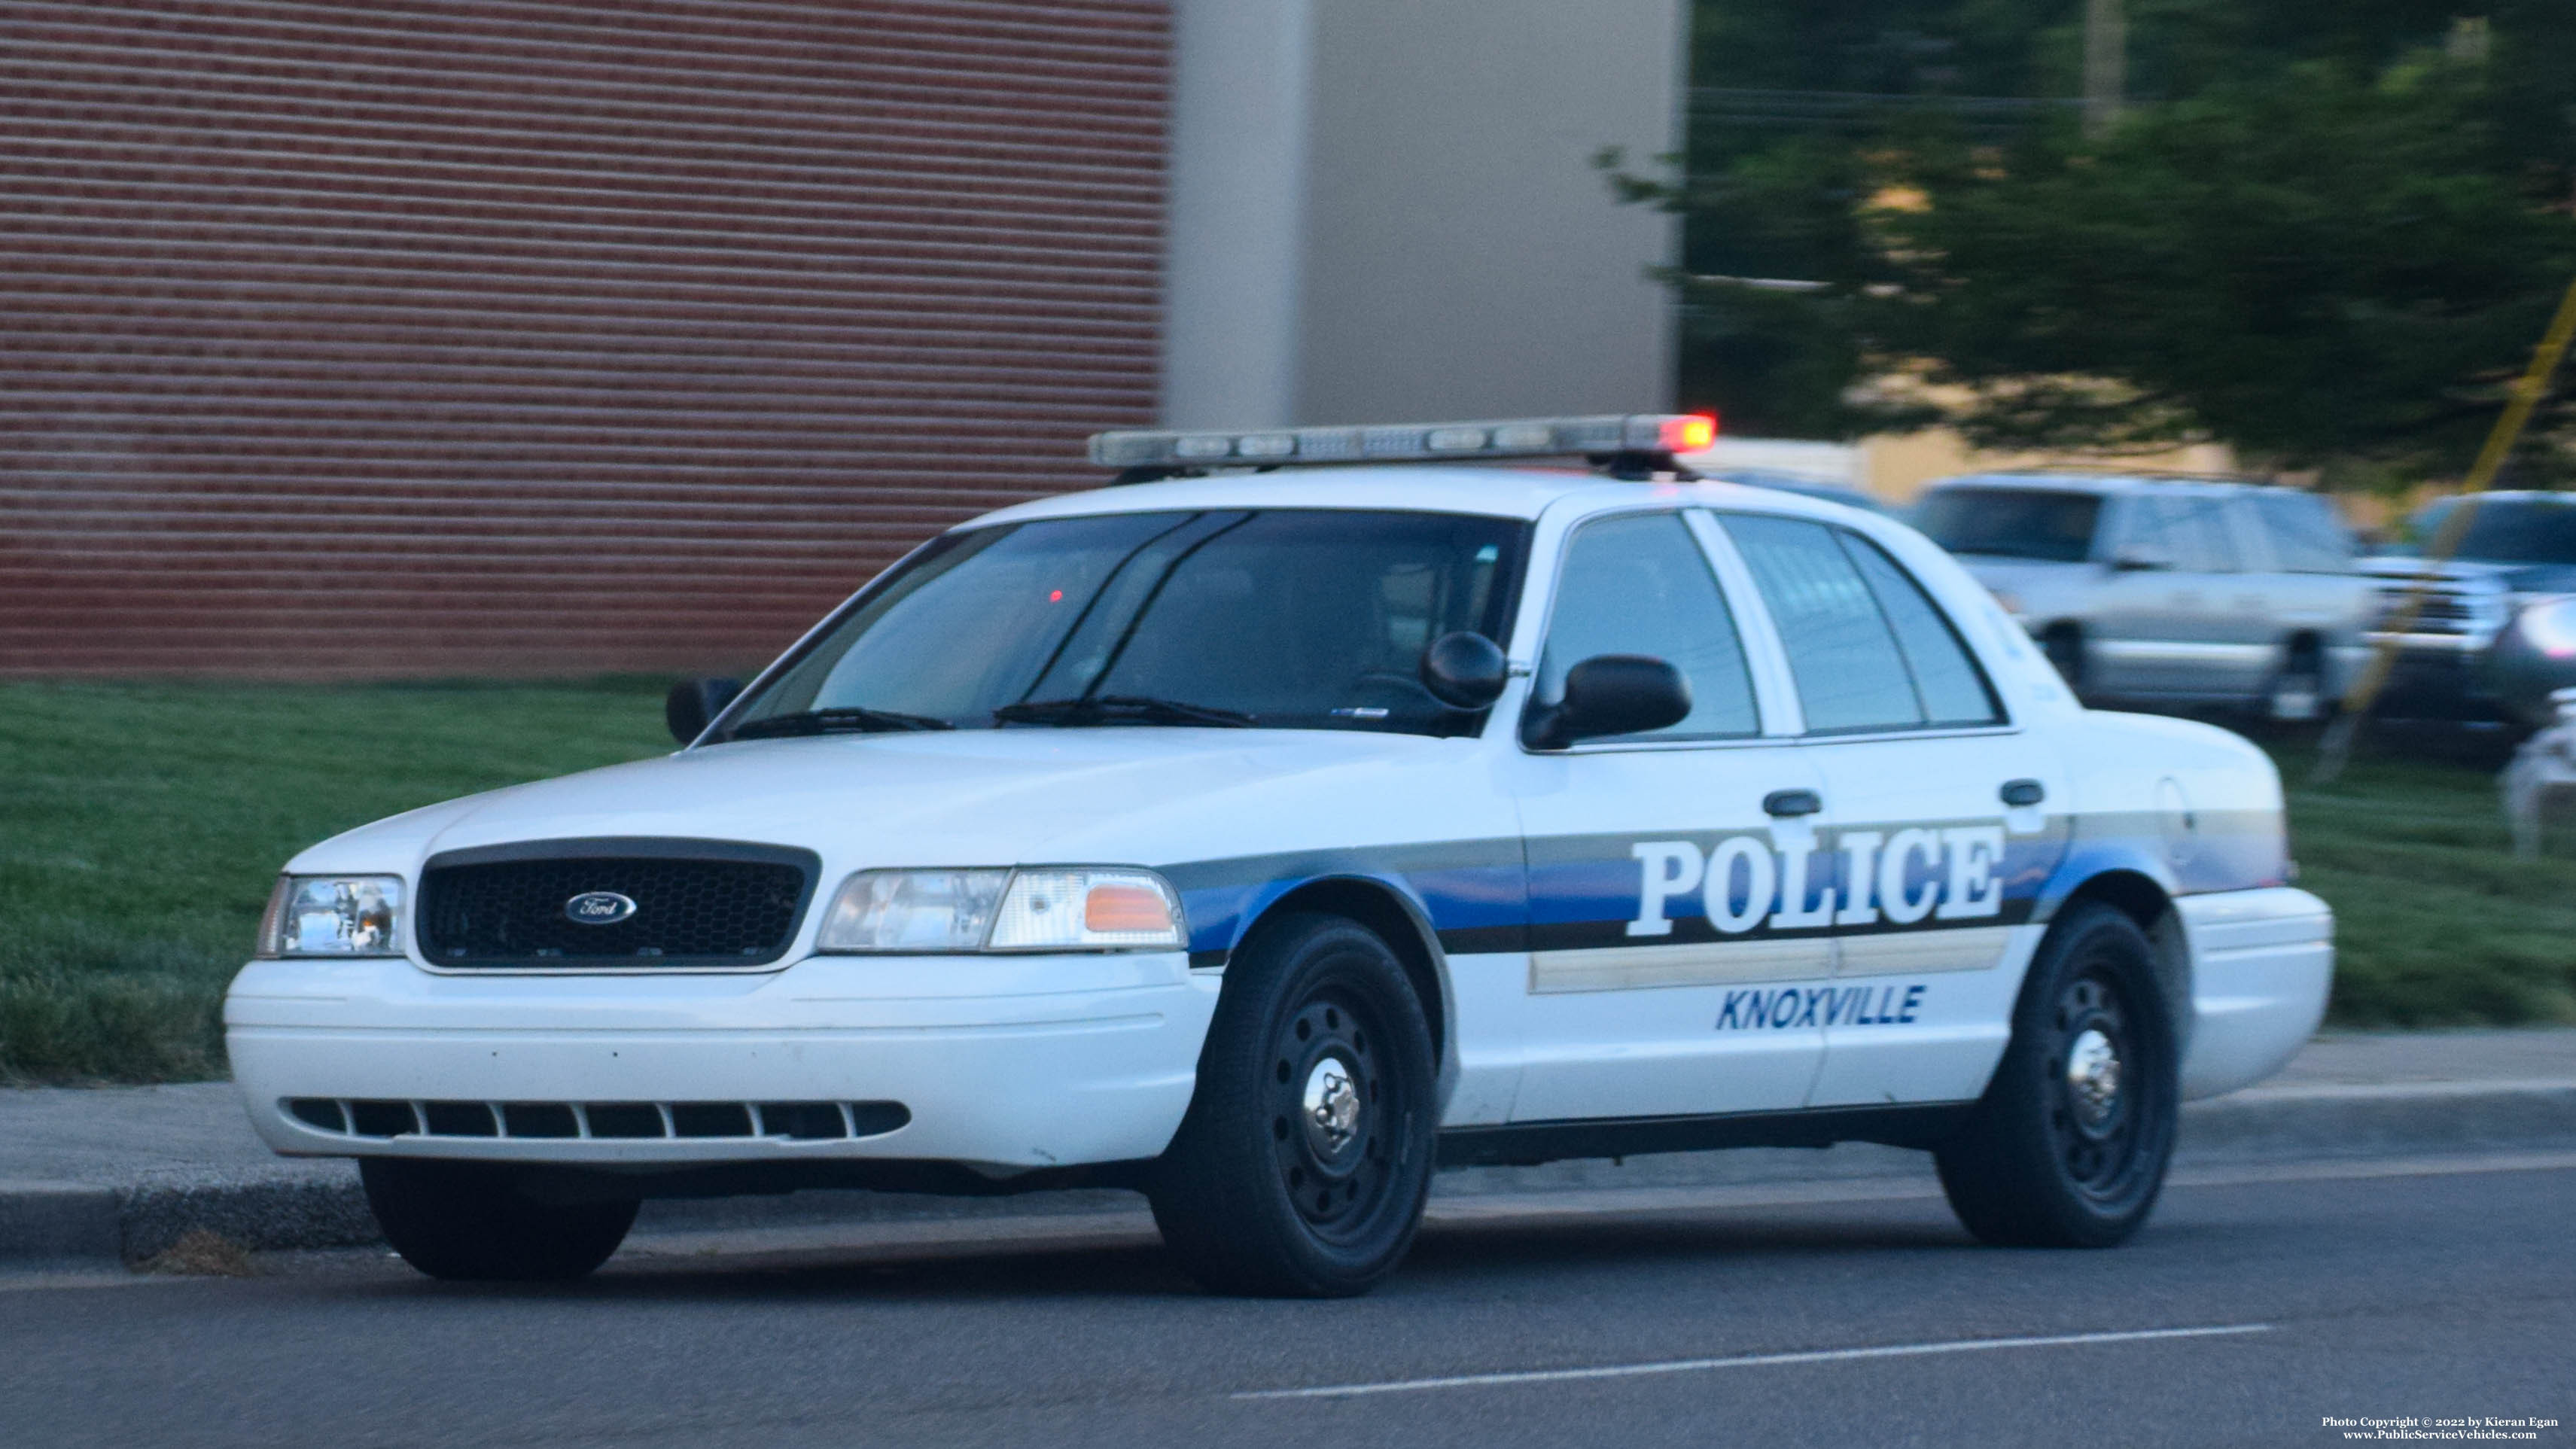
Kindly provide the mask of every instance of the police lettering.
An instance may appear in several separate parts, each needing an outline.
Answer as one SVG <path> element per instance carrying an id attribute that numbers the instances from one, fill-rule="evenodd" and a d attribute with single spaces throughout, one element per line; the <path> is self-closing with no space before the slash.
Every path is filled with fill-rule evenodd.
<path id="1" fill-rule="evenodd" d="M 1775 843 L 1753 834 L 1727 835 L 1706 853 L 1690 839 L 1637 842 L 1630 851 L 1640 870 L 1638 915 L 1624 926 L 1631 939 L 1670 936 L 1677 913 L 1700 913 L 1722 934 L 1743 934 L 1766 922 L 1774 930 L 1947 921 L 1997 916 L 2002 910 L 2004 827 L 1998 822 L 1946 827 L 1844 832 L 1831 845 L 1803 830 Z"/>

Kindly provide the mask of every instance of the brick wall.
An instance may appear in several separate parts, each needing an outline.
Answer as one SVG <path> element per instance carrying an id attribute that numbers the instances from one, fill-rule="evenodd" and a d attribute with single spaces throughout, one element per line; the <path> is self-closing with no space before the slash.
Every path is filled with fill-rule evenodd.
<path id="1" fill-rule="evenodd" d="M 991 506 L 1100 481 L 1079 457 L 1084 432 L 1153 418 L 1168 35 L 1160 0 L 620 0 L 0 0 L 0 673 L 402 676 L 686 669 L 760 662 L 883 564 L 945 525 Z"/>

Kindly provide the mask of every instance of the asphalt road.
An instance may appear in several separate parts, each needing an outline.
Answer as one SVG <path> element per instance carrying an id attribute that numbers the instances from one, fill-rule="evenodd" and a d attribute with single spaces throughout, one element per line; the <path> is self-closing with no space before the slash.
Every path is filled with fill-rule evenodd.
<path id="1" fill-rule="evenodd" d="M 807 1444 L 1587 1444 L 2316 1444 L 2345 1442 L 2323 1417 L 2543 1416 L 2561 1422 L 2527 1443 L 2576 1442 L 2576 1157 L 2206 1170 L 2172 1188 L 2148 1232 L 2116 1252 L 2006 1252 L 1973 1247 L 1919 1182 L 1834 1187 L 1805 1201 L 1723 1199 L 1614 1214 L 1521 1213 L 1506 1202 L 1428 1233 L 1401 1275 L 1371 1298 L 1337 1303 L 1244 1302 L 1200 1296 L 1126 1225 L 1095 1230 L 1091 1247 L 817 1248 L 761 1256 L 635 1251 L 583 1286 L 539 1291 L 441 1287 L 371 1253 L 281 1260 L 256 1279 L 0 1280 L 0 1444 L 34 1445 Z"/>

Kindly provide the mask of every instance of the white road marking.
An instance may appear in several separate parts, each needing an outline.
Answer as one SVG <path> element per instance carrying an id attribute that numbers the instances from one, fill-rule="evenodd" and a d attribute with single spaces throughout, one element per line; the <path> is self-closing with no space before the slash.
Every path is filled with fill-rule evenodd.
<path id="1" fill-rule="evenodd" d="M 2274 1325 L 2257 1323 L 2183 1328 L 1954 1341 L 1827 1350 L 1818 1350 L 1566 1369 L 1478 1374 L 1373 1383 L 1239 1392 L 1229 1397 L 1240 1400 L 1340 1397 L 1472 1387 L 1514 1385 L 1633 1377 L 1734 1368 L 1869 1360 L 2023 1348 L 2035 1348 L 2259 1334 L 2273 1331 Z"/>

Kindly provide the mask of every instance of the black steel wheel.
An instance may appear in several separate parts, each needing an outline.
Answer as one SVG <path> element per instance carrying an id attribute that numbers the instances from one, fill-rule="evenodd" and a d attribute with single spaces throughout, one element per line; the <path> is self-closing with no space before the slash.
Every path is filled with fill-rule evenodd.
<path id="1" fill-rule="evenodd" d="M 1326 1239 L 1345 1239 L 1379 1207 L 1392 1184 L 1383 1120 L 1389 1107 L 1385 1083 L 1376 1068 L 1369 1025 L 1376 1024 L 1380 1043 L 1388 1032 L 1368 1003 L 1348 992 L 1326 988 L 1309 995 L 1273 1043 L 1274 1108 L 1270 1127 L 1281 1186 L 1311 1231 Z"/>
<path id="2" fill-rule="evenodd" d="M 2152 950 L 2144 934 L 2125 913 L 2099 902 L 2083 902 L 2062 916 L 2036 954 L 2016 1010 L 2013 1038 L 1969 1125 L 1935 1152 L 1945 1190 L 1961 1222 L 1983 1242 L 2023 1246 L 2108 1246 L 2124 1240 L 2146 1220 L 2159 1193 L 2175 1137 L 2178 1112 L 2177 1056 L 2168 1007 L 2154 976 Z"/>
<path id="3" fill-rule="evenodd" d="M 2143 1166 L 2137 1150 L 2141 1115 L 2134 1092 L 2123 1091 L 2123 1074 L 2137 1054 L 2127 1029 L 2116 983 L 2100 972 L 2090 972 L 2065 984 L 2050 1015 L 2046 1067 L 2055 1092 L 2046 1112 L 2052 1147 L 2071 1184 L 2088 1198 L 2116 1200 L 2123 1193 L 2124 1179 Z"/>
<path id="4" fill-rule="evenodd" d="M 462 1281 L 571 1281 L 588 1275 L 612 1255 L 628 1233 L 641 1205 L 635 1200 L 553 1203 L 530 1197 L 520 1189 L 521 1172 L 509 1165 L 402 1158 L 362 1158 L 359 1163 L 364 1193 L 389 1243 L 413 1268 L 435 1278 Z"/>
<path id="5" fill-rule="evenodd" d="M 2047 626 L 2039 640 L 2043 654 L 2072 694 L 2082 698 L 2089 689 L 2087 648 L 2082 628 L 2070 623 L 2058 623 Z"/>
<path id="6" fill-rule="evenodd" d="M 1149 1197 L 1166 1242 L 1193 1278 L 1215 1291 L 1267 1296 L 1342 1296 L 1364 1291 L 1392 1271 L 1412 1241 L 1430 1181 L 1436 1123 L 1431 1049 L 1423 1012 L 1400 963 L 1376 934 L 1340 916 L 1300 915 L 1269 923 L 1234 959 L 1200 1063 L 1198 1085 L 1189 1112 L 1149 1182 Z"/>

